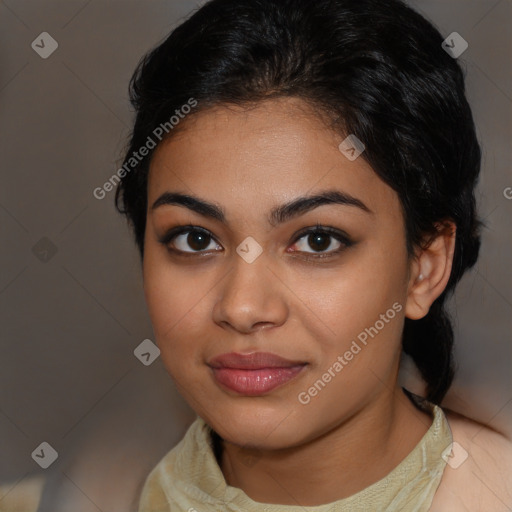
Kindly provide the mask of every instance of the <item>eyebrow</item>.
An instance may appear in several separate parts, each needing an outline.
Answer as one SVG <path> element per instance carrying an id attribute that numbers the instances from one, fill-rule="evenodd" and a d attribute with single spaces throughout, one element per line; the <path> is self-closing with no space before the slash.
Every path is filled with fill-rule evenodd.
<path id="1" fill-rule="evenodd" d="M 362 201 L 346 193 L 336 190 L 328 190 L 308 196 L 299 197 L 291 201 L 273 208 L 270 213 L 268 219 L 269 224 L 273 226 L 284 223 L 323 205 L 335 204 L 354 207 L 372 215 L 373 213 Z M 226 217 L 224 209 L 220 205 L 204 200 L 192 195 L 173 192 L 165 192 L 154 202 L 151 208 L 152 211 L 164 205 L 176 205 L 185 207 L 203 216 L 212 218 L 226 224 Z"/>

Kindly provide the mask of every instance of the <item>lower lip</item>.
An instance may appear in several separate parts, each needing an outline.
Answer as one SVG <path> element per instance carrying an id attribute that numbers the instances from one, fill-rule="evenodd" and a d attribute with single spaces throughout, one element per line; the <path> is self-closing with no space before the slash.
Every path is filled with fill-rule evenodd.
<path id="1" fill-rule="evenodd" d="M 212 368 L 215 379 L 221 384 L 227 388 L 240 394 L 251 396 L 258 396 L 273 390 L 295 378 L 303 369 L 306 365 L 298 365 L 300 366 L 277 368 L 268 368 L 252 370 L 248 370 L 228 368 Z"/>

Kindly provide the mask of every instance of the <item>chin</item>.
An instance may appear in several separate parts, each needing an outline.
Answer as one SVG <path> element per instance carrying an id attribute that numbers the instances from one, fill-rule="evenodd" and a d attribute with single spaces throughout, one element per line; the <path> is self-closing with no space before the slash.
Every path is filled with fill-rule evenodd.
<path id="1" fill-rule="evenodd" d="M 255 404 L 244 408 L 219 408 L 216 415 L 204 419 L 222 438 L 231 443 L 241 446 L 249 446 L 261 449 L 277 449 L 289 447 L 299 443 L 297 426 L 300 422 L 294 413 L 281 407 L 268 408 L 270 407 L 258 408 Z M 229 417 L 229 422 L 224 421 Z"/>

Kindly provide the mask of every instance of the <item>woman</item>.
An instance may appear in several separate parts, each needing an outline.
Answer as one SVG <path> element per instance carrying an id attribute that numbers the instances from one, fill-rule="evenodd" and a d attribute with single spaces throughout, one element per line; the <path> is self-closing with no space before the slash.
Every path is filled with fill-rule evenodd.
<path id="1" fill-rule="evenodd" d="M 140 512 L 197 510 L 262 511 L 408 511 L 507 510 L 512 504 L 510 442 L 503 435 L 439 407 L 453 379 L 453 330 L 444 303 L 466 270 L 476 263 L 480 243 L 474 196 L 481 154 L 459 64 L 442 46 L 443 38 L 431 24 L 399 0 L 212 0 L 171 33 L 165 41 L 142 60 L 131 81 L 131 94 L 137 115 L 115 202 L 131 223 L 142 260 L 145 295 L 161 358 L 181 393 L 198 415 L 182 441 L 161 460 L 146 480 L 140 502 Z M 424 398 L 399 387 L 398 374 L 402 352 L 411 356 L 426 384 Z"/>

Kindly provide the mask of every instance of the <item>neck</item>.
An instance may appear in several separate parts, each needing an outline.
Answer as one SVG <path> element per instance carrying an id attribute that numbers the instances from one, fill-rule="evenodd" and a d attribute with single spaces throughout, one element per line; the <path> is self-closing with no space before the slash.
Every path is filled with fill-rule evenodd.
<path id="1" fill-rule="evenodd" d="M 425 434 L 432 423 L 430 415 L 416 407 L 398 386 L 395 391 L 379 397 L 347 421 L 338 425 L 323 435 L 305 444 L 290 449 L 266 451 L 243 449 L 223 440 L 220 466 L 228 485 L 242 489 L 252 500 L 259 502 L 288 505 L 317 506 L 342 499 L 356 493 L 383 478 L 399 464 L 413 449 Z"/>

